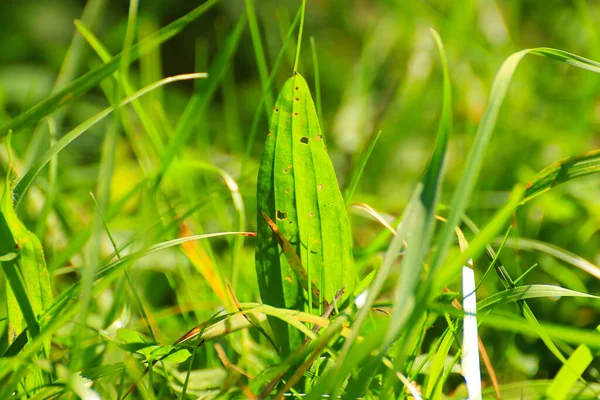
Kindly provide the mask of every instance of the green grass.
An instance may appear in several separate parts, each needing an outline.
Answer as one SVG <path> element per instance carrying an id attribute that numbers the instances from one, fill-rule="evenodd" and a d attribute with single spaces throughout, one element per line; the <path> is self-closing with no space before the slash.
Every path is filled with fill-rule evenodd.
<path id="1" fill-rule="evenodd" d="M 506 399 L 591 399 L 599 397 L 600 309 L 598 147 L 600 72 L 597 29 L 600 7 L 593 3 L 539 5 L 532 2 L 305 2 L 207 0 L 195 8 L 181 2 L 167 7 L 133 0 L 125 7 L 103 0 L 57 3 L 42 0 L 39 9 L 13 2 L 0 24 L 0 136 L 6 137 L 0 155 L 5 187 L 0 215 L 0 398 L 122 398 L 159 399 L 225 398 Z"/>

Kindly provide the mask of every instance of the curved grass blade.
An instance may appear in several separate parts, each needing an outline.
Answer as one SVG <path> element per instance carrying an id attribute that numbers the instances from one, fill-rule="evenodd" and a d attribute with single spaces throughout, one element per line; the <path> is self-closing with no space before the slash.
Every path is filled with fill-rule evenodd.
<path id="1" fill-rule="evenodd" d="M 367 163 L 378 141 L 381 134 L 381 129 L 377 134 L 371 141 L 368 148 L 361 159 L 360 163 L 349 184 L 344 194 L 346 205 L 348 205 L 353 196 L 359 181 L 363 173 Z"/>
<path id="2" fill-rule="evenodd" d="M 501 291 L 482 300 L 477 303 L 477 309 L 481 311 L 498 303 L 503 303 L 514 302 L 530 298 L 551 297 L 577 297 L 590 298 L 600 300 L 600 296 L 597 296 L 552 285 L 527 285 L 519 286 Z"/>
<path id="3" fill-rule="evenodd" d="M 288 241 L 306 269 L 308 283 L 314 281 L 322 297 L 331 302 L 330 294 L 345 286 L 348 293 L 352 293 L 354 284 L 352 245 L 349 221 L 333 167 L 325 148 L 315 108 L 306 82 L 300 74 L 296 74 L 286 82 L 280 93 L 275 105 L 260 165 L 257 189 L 258 229 L 258 240 L 256 254 L 256 265 L 261 297 L 265 303 L 281 308 L 303 309 L 304 299 L 299 280 L 294 278 L 296 274 L 287 260 L 286 255 L 279 250 L 277 238 L 272 229 L 260 213 L 273 217 L 282 236 Z M 300 338 L 288 335 L 287 327 L 275 322 L 274 330 L 285 354 L 298 345 Z"/>
<path id="4" fill-rule="evenodd" d="M 262 115 L 261 109 L 267 97 L 267 90 L 270 90 L 281 62 L 285 54 L 285 52 L 289 44 L 293 39 L 293 34 L 300 21 L 302 12 L 302 6 L 301 6 L 294 19 L 289 29 L 274 63 L 273 68 L 264 89 L 260 99 L 252 121 L 248 142 L 242 163 L 241 171 L 244 173 L 246 164 L 251 154 L 258 128 Z"/>
<path id="5" fill-rule="evenodd" d="M 567 250 L 545 242 L 524 238 L 508 238 L 505 245 L 511 248 L 532 251 L 537 250 L 545 253 L 574 266 L 591 275 L 600 280 L 600 267 L 581 257 Z"/>
<path id="6" fill-rule="evenodd" d="M 600 150 L 595 150 L 559 161 L 551 165 L 539 172 L 537 176 L 530 181 L 527 185 L 523 202 L 526 202 L 558 185 L 577 178 L 600 173 Z"/>
<path id="7" fill-rule="evenodd" d="M 115 57 L 109 62 L 85 74 L 68 85 L 54 95 L 42 101 L 16 117 L 0 126 L 0 138 L 6 136 L 9 131 L 16 132 L 39 121 L 40 119 L 72 101 L 95 87 L 103 80 L 119 69 L 125 54 L 121 53 Z M 133 62 L 139 57 L 176 35 L 188 25 L 202 15 L 220 0 L 208 0 L 187 14 L 137 43 L 127 50 L 127 62 Z"/>
<path id="8" fill-rule="evenodd" d="M 246 22 L 245 15 L 241 15 L 234 29 L 227 38 L 221 49 L 211 64 L 208 73 L 211 79 L 206 81 L 203 81 L 188 103 L 179 120 L 176 128 L 174 136 L 169 143 L 161 158 L 161 163 L 160 176 L 166 172 L 177 154 L 189 139 L 194 130 L 197 120 L 199 110 L 204 110 L 212 99 L 219 85 L 225 77 L 231 64 L 231 60 L 237 50 Z M 160 182 L 159 178 L 155 183 L 155 187 Z"/>
<path id="9" fill-rule="evenodd" d="M 116 107 L 109 107 L 101 112 L 89 118 L 64 136 L 42 156 L 36 160 L 29 170 L 23 177 L 16 186 L 13 193 L 16 205 L 22 200 L 25 193 L 43 167 L 57 154 L 70 144 L 74 140 L 84 133 L 90 128 L 114 111 Z M 117 107 L 121 107 L 149 92 L 166 84 L 182 80 L 205 78 L 209 75 L 205 73 L 192 73 L 173 76 L 161 80 L 145 87 L 136 92 L 122 101 Z"/>

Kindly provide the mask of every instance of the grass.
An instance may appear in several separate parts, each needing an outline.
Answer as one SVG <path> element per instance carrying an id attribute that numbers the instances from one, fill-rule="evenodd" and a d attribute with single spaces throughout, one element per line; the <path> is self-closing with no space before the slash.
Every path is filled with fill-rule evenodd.
<path id="1" fill-rule="evenodd" d="M 101 0 L 89 0 L 84 10 L 40 2 L 74 23 L 24 24 L 13 37 L 0 25 L 0 85 L 0 136 L 6 137 L 0 156 L 6 182 L 0 218 L 0 264 L 0 398 L 284 398 L 463 399 L 591 399 L 600 396 L 597 356 L 600 350 L 599 278 L 597 104 L 600 63 L 576 54 L 596 55 L 598 6 L 580 1 L 572 6 L 538 7 L 521 1 L 473 6 L 416 2 L 370 4 L 209 0 L 194 8 L 175 5 L 166 10 L 133 0 L 123 10 Z M 45 16 L 21 5 L 7 14 L 30 22 Z M 16 53 L 3 36 L 30 43 Z M 42 68 L 57 79 L 42 84 Z M 282 140 L 265 145 L 268 130 Z M 16 63 L 39 68 L 11 68 Z"/>

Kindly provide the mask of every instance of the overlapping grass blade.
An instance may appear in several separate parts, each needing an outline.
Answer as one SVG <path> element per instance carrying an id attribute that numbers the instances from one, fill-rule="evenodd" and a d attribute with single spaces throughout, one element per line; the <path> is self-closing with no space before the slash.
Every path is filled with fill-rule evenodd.
<path id="1" fill-rule="evenodd" d="M 51 335 L 78 312 L 80 307 L 78 300 L 80 292 L 80 283 L 76 283 L 60 294 L 40 316 L 39 320 L 43 322 L 39 335 L 29 342 L 28 346 L 22 349 L 14 349 L 15 353 L 21 350 L 17 356 L 0 364 L 0 380 L 4 383 L 0 389 L 0 399 L 9 397 L 25 372 L 28 364 L 23 361 L 28 359 L 39 350 L 41 345 L 50 339 Z M 167 241 L 151 246 L 144 250 L 129 254 L 117 260 L 98 268 L 94 280 L 96 281 L 102 278 L 108 278 L 93 287 L 93 292 L 98 293 L 110 283 L 117 273 L 134 261 L 157 252 L 183 244 L 190 241 L 234 235 L 254 235 L 250 232 L 219 232 L 201 235 L 197 235 Z M 316 323 L 323 323 L 317 318 Z M 310 321 L 316 321 L 311 316 Z M 250 324 L 245 318 L 246 323 Z"/>
<path id="2" fill-rule="evenodd" d="M 528 54 L 533 54 L 543 56 L 564 62 L 593 72 L 600 73 L 600 63 L 560 50 L 545 48 L 533 48 L 517 52 L 508 57 L 499 70 L 494 80 L 487 105 L 479 126 L 475 139 L 465 163 L 464 172 L 454 193 L 446 226 L 441 237 L 438 247 L 431 265 L 433 274 L 443 263 L 454 234 L 454 229 L 459 223 L 467 207 L 484 160 L 486 150 L 490 140 L 505 96 L 514 73 L 521 60 Z"/>
<path id="3" fill-rule="evenodd" d="M 561 368 L 546 391 L 546 397 L 555 400 L 564 400 L 568 398 L 569 392 L 573 386 L 592 362 L 594 358 L 591 351 L 588 346 L 580 344 L 570 356 L 567 361 Z"/>
<path id="4" fill-rule="evenodd" d="M 265 88 L 266 90 L 270 90 L 281 62 L 291 41 L 293 40 L 295 30 L 300 22 L 302 11 L 302 7 L 300 7 L 289 29 L 274 63 L 273 67 Z M 255 111 L 253 118 L 248 141 L 241 168 L 242 173 L 245 171 L 245 167 L 250 157 L 262 115 L 261 110 L 265 101 L 266 101 L 267 93 L 264 89 Z"/>
<path id="5" fill-rule="evenodd" d="M 256 14 L 254 0 L 245 0 L 246 10 L 248 18 L 250 32 L 260 79 L 262 90 L 265 94 L 265 101 L 264 103 L 266 114 L 268 117 L 273 107 L 273 97 L 270 88 L 267 87 L 268 77 L 268 69 L 265 55 L 264 53 L 262 41 Z"/>
<path id="6" fill-rule="evenodd" d="M 119 54 L 108 63 L 85 74 L 68 85 L 54 95 L 42 101 L 16 117 L 0 126 L 0 137 L 6 136 L 9 131 L 17 132 L 23 128 L 34 124 L 42 118 L 75 99 L 95 87 L 103 80 L 108 77 L 120 67 L 124 54 Z M 137 43 L 128 50 L 128 61 L 132 62 L 141 55 L 149 51 L 176 35 L 188 25 L 201 16 L 220 0 L 208 0 L 190 12 L 146 38 Z"/>
<path id="7" fill-rule="evenodd" d="M 532 251 L 540 251 L 552 256 L 567 263 L 572 265 L 593 276 L 600 280 L 600 267 L 581 257 L 567 250 L 552 244 L 532 239 L 524 238 L 508 238 L 506 242 L 506 246 L 511 248 Z"/>
<path id="8" fill-rule="evenodd" d="M 21 179 L 14 190 L 15 204 L 18 204 L 23 198 L 26 191 L 33 182 L 43 167 L 57 154 L 70 144 L 74 140 L 84 133 L 90 128 L 114 111 L 116 108 L 111 106 L 99 113 L 89 118 L 74 129 L 65 135 L 43 155 L 36 160 L 29 170 Z M 169 77 L 145 87 L 123 100 L 117 107 L 121 107 L 149 92 L 166 84 L 182 80 L 205 78 L 207 77 L 207 73 L 192 73 Z"/>
<path id="9" fill-rule="evenodd" d="M 376 370 L 376 366 L 384 355 L 410 316 L 415 303 L 415 296 L 423 258 L 427 252 L 434 225 L 434 215 L 443 177 L 442 172 L 451 125 L 451 90 L 446 58 L 441 40 L 436 32 L 431 32 L 439 50 L 444 78 L 442 111 L 434 150 L 422 180 L 417 186 L 407 207 L 397 231 L 397 235 L 393 237 L 382 264 L 368 292 L 366 302 L 358 312 L 351 335 L 345 342 L 337 361 L 336 367 L 315 389 L 311 394 L 312 398 L 332 391 L 336 394 L 343 380 L 342 376 L 360 364 L 361 360 L 357 359 L 349 360 L 348 356 L 360 330 L 368 315 L 373 304 L 390 273 L 404 242 L 410 233 L 411 239 L 394 295 L 391 321 L 379 349 L 378 355 L 362 365 L 361 373 L 347 393 L 351 394 L 362 393 Z"/>
<path id="10" fill-rule="evenodd" d="M 580 297 L 600 300 L 600 296 L 597 296 L 552 285 L 533 284 L 535 285 L 525 285 L 513 287 L 494 294 L 482 300 L 477 303 L 477 309 L 482 311 L 497 303 L 502 304 L 510 302 L 514 302 L 531 298 L 550 297 Z"/>

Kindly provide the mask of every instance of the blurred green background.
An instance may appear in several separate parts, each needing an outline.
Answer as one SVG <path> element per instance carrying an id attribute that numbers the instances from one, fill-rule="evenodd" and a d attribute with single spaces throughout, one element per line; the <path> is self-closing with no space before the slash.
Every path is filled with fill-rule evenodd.
<path id="1" fill-rule="evenodd" d="M 353 200 L 367 203 L 384 214 L 400 215 L 426 164 L 434 142 L 441 106 L 441 69 L 430 29 L 438 31 L 446 47 L 452 84 L 454 121 L 447 163 L 447 177 L 442 201 L 447 203 L 459 178 L 496 73 L 509 54 L 528 47 L 554 47 L 600 61 L 600 3 L 595 1 L 475 0 L 438 1 L 398 0 L 308 0 L 300 70 L 315 93 L 315 77 L 309 37 L 315 37 L 319 68 L 324 130 L 342 189 L 377 131 L 383 131 Z M 532 55 L 519 66 L 502 109 L 468 215 L 481 225 L 505 202 L 512 186 L 531 180 L 539 170 L 558 160 L 600 147 L 600 76 Z M 4 1 L 0 5 L 0 121 L 6 121 L 49 95 L 75 31 L 73 20 L 81 17 L 85 1 Z M 255 178 L 267 124 L 264 117 L 246 171 L 239 171 L 261 89 L 252 41 L 246 29 L 225 83 L 195 124 L 195 132 L 182 157 L 214 164 L 238 179 L 249 217 L 246 229 L 255 230 Z M 513 218 L 513 234 L 558 245 L 593 262 L 600 263 L 600 187 L 596 176 L 574 181 L 545 194 L 520 209 Z M 139 88 L 161 77 L 205 70 L 245 8 L 242 0 L 225 0 L 145 59 L 132 65 L 129 77 Z M 105 120 L 60 152 L 58 174 L 59 197 L 74 227 L 88 227 L 96 209 L 88 193 L 96 190 L 103 137 L 111 122 Z M 503 382 L 523 377 L 551 378 L 560 366 L 539 341 L 483 329 L 482 339 L 494 343 L 489 350 Z M 599 281 L 544 254 L 506 250 L 503 261 L 515 278 L 536 262 L 540 265 L 524 279 L 529 283 L 550 283 L 598 295 Z M 157 312 L 177 303 L 176 282 L 162 273 L 182 264 L 176 253 L 142 261 L 138 277 L 147 303 Z M 259 25 L 266 48 L 267 65 L 271 67 L 300 2 L 287 0 L 256 0 Z M 115 170 L 111 185 L 111 201 L 119 199 L 145 176 L 152 161 L 139 160 L 135 144 L 136 137 L 121 132 L 117 146 Z M 543 300 L 529 302 L 540 320 L 591 329 L 600 323 L 599 311 L 575 299 Z M 128 1 L 95 1 L 100 6 L 92 30 L 114 55 L 122 49 L 127 20 Z M 145 36 L 190 11 L 199 1 L 141 1 L 139 7 L 138 39 Z M 150 234 L 152 217 L 137 196 L 127 203 L 110 225 L 120 240 Z M 161 99 L 164 123 L 175 125 L 193 91 L 193 82 L 171 84 L 143 101 L 153 113 L 152 99 Z M 60 136 L 110 104 L 99 87 L 68 106 L 56 133 Z M 189 205 L 209 194 L 215 183 L 181 173 L 188 181 L 182 186 L 175 180 L 166 180 L 163 189 L 176 210 L 181 202 Z M 193 230 L 209 232 L 230 229 L 231 207 L 212 213 L 212 206 L 194 216 Z M 355 214 L 352 218 L 357 252 L 370 244 L 382 227 Z M 254 274 L 252 238 L 244 246 L 242 277 L 249 283 L 243 294 L 246 300 L 258 300 Z M 32 127 L 13 137 L 17 154 L 23 155 L 25 166 L 49 144 L 42 139 L 38 150 L 32 149 Z M 50 222 L 43 239 L 49 264 L 76 232 L 66 233 L 59 242 Z M 101 64 L 98 58 L 84 41 L 82 61 L 73 72 L 76 77 Z M 294 50 L 291 45 L 278 74 L 276 90 L 291 73 Z M 215 242 L 210 254 L 227 270 L 227 242 Z M 189 291 L 209 290 L 197 274 L 189 280 Z M 170 339 L 185 331 L 186 320 L 165 329 Z M 36 226 L 36 208 L 26 207 L 21 211 L 31 226 Z M 57 276 L 57 290 L 73 281 L 74 275 Z M 134 131 L 141 137 L 144 131 L 132 112 Z M 481 259 L 475 272 L 480 277 L 488 263 Z M 68 264 L 76 266 L 83 261 L 74 255 Z M 498 288 L 493 280 L 485 290 L 492 292 Z M 366 262 L 363 275 L 373 266 Z M 217 202 L 230 201 L 224 195 Z M 207 306 L 207 316 L 215 311 Z"/>

